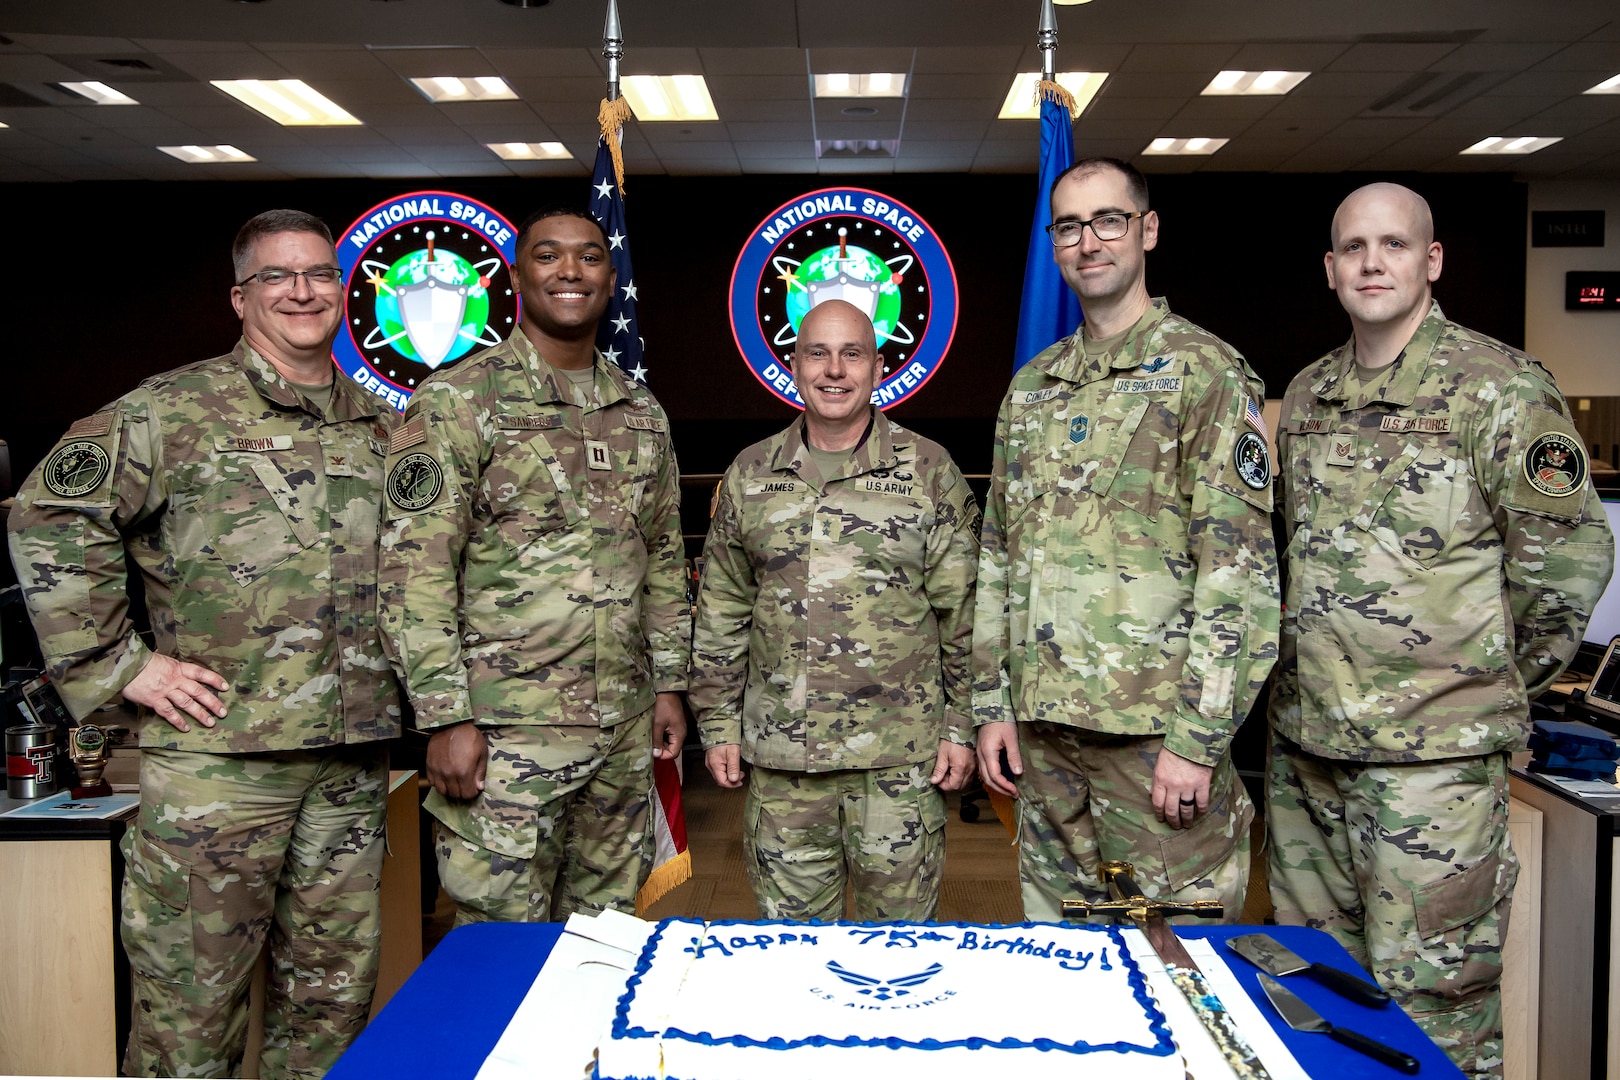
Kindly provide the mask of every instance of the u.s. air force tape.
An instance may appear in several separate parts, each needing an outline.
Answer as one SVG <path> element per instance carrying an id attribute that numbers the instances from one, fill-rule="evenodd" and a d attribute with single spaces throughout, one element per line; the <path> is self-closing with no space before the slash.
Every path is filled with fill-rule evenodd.
<path id="1" fill-rule="evenodd" d="M 409 454 L 398 460 L 390 472 L 387 482 L 388 498 L 400 509 L 410 511 L 423 509 L 433 504 L 443 489 L 443 473 L 437 461 L 428 454 L 418 452 Z"/>
<path id="2" fill-rule="evenodd" d="M 1542 434 L 1532 441 L 1524 454 L 1523 469 L 1527 480 L 1537 491 L 1554 498 L 1566 497 L 1583 489 L 1588 469 L 1584 447 L 1576 440 L 1561 432 L 1550 431 Z"/>
<path id="3" fill-rule="evenodd" d="M 78 440 L 62 444 L 49 456 L 42 470 L 44 483 L 51 493 L 61 498 L 78 498 L 96 490 L 110 471 L 110 459 L 106 451 L 96 442 Z"/>
<path id="4" fill-rule="evenodd" d="M 1239 435 L 1234 448 L 1234 465 L 1242 481 L 1253 490 L 1263 490 L 1271 484 L 1272 470 L 1265 441 L 1254 431 L 1244 431 Z"/>

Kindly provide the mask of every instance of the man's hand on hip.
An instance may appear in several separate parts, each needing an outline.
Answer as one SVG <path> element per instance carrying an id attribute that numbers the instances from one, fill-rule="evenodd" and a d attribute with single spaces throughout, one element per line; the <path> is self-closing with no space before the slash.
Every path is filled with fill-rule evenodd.
<path id="1" fill-rule="evenodd" d="M 223 692 L 230 687 L 226 679 L 205 667 L 154 653 L 144 667 L 122 690 L 122 696 L 133 703 L 150 708 L 179 732 L 188 732 L 190 728 L 185 717 L 189 714 L 205 728 L 215 727 L 215 717 L 224 717 L 227 709 L 213 691 Z"/>

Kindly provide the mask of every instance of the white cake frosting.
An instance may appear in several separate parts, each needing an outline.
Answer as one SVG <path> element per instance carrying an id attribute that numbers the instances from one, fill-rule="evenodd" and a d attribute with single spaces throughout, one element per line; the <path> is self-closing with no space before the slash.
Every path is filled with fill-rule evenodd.
<path id="1" fill-rule="evenodd" d="M 829 1077 L 908 1076 L 969 1080 L 999 1074 L 1023 1078 L 1072 1077 L 1091 1067 L 1146 1080 L 1182 1078 L 1185 1070 L 1163 1015 L 1118 929 L 1031 923 L 1006 926 L 960 924 L 754 923 L 665 920 L 649 939 L 615 1011 L 610 1037 L 601 1046 L 597 1073 L 601 1080 L 825 1080 Z"/>

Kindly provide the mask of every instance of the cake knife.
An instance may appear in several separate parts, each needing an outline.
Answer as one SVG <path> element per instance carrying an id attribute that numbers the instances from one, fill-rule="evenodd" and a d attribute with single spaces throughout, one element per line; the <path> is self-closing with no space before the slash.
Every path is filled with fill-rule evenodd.
<path id="1" fill-rule="evenodd" d="M 1268 935 L 1256 933 L 1234 937 L 1226 942 L 1227 947 L 1272 976 L 1279 977 L 1303 973 L 1350 1000 L 1372 1007 L 1380 1007 L 1388 1004 L 1390 997 L 1382 988 L 1341 970 L 1324 964 L 1308 962 Z"/>
<path id="2" fill-rule="evenodd" d="M 1358 1032 L 1333 1025 L 1323 1018 L 1301 999 L 1275 979 L 1261 971 L 1258 978 L 1266 996 L 1274 1008 L 1293 1029 L 1304 1032 L 1325 1034 L 1339 1043 L 1406 1073 L 1415 1075 L 1421 1066 L 1416 1058 Z"/>

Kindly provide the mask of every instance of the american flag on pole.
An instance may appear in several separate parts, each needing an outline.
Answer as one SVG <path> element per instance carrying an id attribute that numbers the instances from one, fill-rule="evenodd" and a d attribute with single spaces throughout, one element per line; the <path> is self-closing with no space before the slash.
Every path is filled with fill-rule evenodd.
<path id="1" fill-rule="evenodd" d="M 607 235 L 611 265 L 617 273 L 616 286 L 607 311 L 598 331 L 597 346 L 606 359 L 617 364 L 639 382 L 647 382 L 647 373 L 643 363 L 643 347 L 637 324 L 636 305 L 637 293 L 627 232 L 621 167 L 615 160 L 610 140 L 618 140 L 622 121 L 618 121 L 611 132 L 600 137 L 593 171 L 590 210 Z"/>
<path id="2" fill-rule="evenodd" d="M 602 128 L 593 173 L 589 208 L 608 238 L 610 262 L 617 274 L 612 300 L 598 330 L 597 346 L 606 359 L 617 364 L 638 382 L 647 382 L 636 312 L 636 294 L 624 205 L 622 159 L 617 152 L 622 124 L 631 114 L 623 98 L 603 102 L 599 118 Z M 637 912 L 642 912 L 691 876 L 691 862 L 681 799 L 682 771 L 679 760 L 654 759 L 653 773 L 655 793 L 651 808 L 655 846 L 654 869 L 636 897 Z"/>

